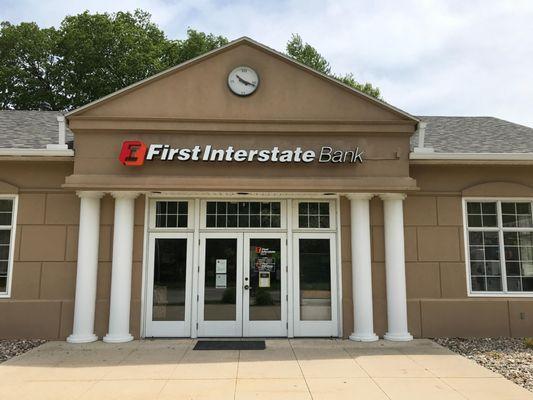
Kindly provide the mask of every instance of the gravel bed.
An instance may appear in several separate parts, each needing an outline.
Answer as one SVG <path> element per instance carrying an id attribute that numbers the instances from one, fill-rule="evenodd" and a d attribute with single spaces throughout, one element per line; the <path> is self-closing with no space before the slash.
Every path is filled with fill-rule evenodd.
<path id="1" fill-rule="evenodd" d="M 433 338 L 435 342 L 451 350 L 468 358 L 489 369 L 502 375 L 513 382 L 533 392 L 533 349 L 526 347 L 524 339 L 518 338 Z"/>
<path id="2" fill-rule="evenodd" d="M 37 339 L 22 339 L 20 340 L 0 340 L 0 363 L 8 360 L 13 357 L 20 355 L 46 342 L 45 340 Z"/>

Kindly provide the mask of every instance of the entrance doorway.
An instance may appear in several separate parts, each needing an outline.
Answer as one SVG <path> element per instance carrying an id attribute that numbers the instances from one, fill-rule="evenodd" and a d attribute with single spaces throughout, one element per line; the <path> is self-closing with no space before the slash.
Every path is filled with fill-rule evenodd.
<path id="1" fill-rule="evenodd" d="M 200 237 L 200 249 L 198 305 L 198 337 L 242 336 L 246 337 L 261 336 L 288 336 L 287 315 L 287 268 L 286 237 L 285 233 L 202 233 Z"/>
<path id="2" fill-rule="evenodd" d="M 338 253 L 338 227 L 335 200 L 286 200 L 264 201 L 259 200 L 227 201 L 179 198 L 154 198 L 149 200 L 147 220 L 145 269 L 143 274 L 144 290 L 142 325 L 144 337 L 279 337 L 308 336 L 335 337 L 340 334 L 338 281 L 340 268 Z"/>

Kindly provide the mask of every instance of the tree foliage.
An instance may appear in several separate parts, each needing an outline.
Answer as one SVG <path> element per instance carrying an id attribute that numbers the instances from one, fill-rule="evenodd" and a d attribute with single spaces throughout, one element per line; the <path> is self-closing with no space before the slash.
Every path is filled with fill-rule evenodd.
<path id="1" fill-rule="evenodd" d="M 59 80 L 56 67 L 57 60 L 54 55 L 57 39 L 57 31 L 53 28 L 41 29 L 34 23 L 22 23 L 16 26 L 3 21 L 0 26 L 0 108 L 5 109 L 14 106 L 21 108 L 34 109 L 44 102 L 56 106 L 58 101 L 56 89 Z"/>
<path id="2" fill-rule="evenodd" d="M 186 38 L 179 40 L 168 39 L 160 28 L 152 22 L 150 14 L 141 10 L 130 12 L 104 13 L 91 14 L 87 11 L 81 14 L 65 17 L 58 28 L 40 28 L 36 23 L 22 23 L 15 25 L 5 21 L 0 24 L 0 109 L 35 109 L 48 108 L 56 110 L 68 110 L 81 106 L 175 65 L 184 62 L 228 43 L 228 38 L 188 29 Z M 352 74 L 337 76 L 332 74 L 329 62 L 314 48 L 303 41 L 299 35 L 293 35 L 287 46 L 287 53 L 297 60 L 319 71 L 378 98 L 379 90 L 368 83 L 364 84 L 357 82 Z"/>
<path id="3" fill-rule="evenodd" d="M 287 43 L 286 48 L 287 54 L 296 60 L 326 75 L 331 75 L 331 68 L 329 62 L 313 47 L 307 43 L 304 44 L 302 38 L 297 34 L 293 34 L 291 38 Z"/>
<path id="4" fill-rule="evenodd" d="M 288 55 L 298 61 L 324 74 L 334 78 L 343 83 L 376 98 L 380 99 L 380 90 L 369 83 L 361 83 L 357 81 L 352 72 L 343 76 L 332 73 L 330 64 L 316 49 L 307 43 L 304 43 L 300 35 L 296 34 L 293 34 L 290 40 L 287 42 L 286 49 Z"/>
<path id="5" fill-rule="evenodd" d="M 156 73 L 164 68 L 163 55 L 167 42 L 163 33 L 155 24 L 151 23 L 149 14 L 136 10 L 133 14 L 121 12 L 114 14 L 90 14 L 86 12 L 78 15 L 65 17 L 60 27 L 56 51 L 58 58 L 57 67 L 63 72 L 63 88 L 67 103 L 63 106 L 80 106 Z"/>
<path id="6" fill-rule="evenodd" d="M 0 108 L 38 109 L 46 105 L 52 109 L 66 110 L 78 107 L 189 59 L 193 58 L 228 43 L 226 38 L 189 29 L 184 40 L 169 40 L 152 20 L 150 14 L 140 10 L 133 12 L 101 13 L 91 14 L 87 12 L 65 18 L 58 29 L 52 28 L 41 29 L 34 23 L 22 23 L 16 26 L 4 21 L 0 27 Z"/>

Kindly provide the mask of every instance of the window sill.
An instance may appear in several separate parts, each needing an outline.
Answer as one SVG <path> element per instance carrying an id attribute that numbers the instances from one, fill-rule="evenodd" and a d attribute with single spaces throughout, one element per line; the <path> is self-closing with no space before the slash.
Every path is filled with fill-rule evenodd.
<path id="1" fill-rule="evenodd" d="M 484 298 L 493 297 L 514 298 L 533 298 L 533 292 L 509 292 L 505 293 L 501 292 L 470 292 L 472 293 L 468 293 L 468 297 L 475 297 Z"/>

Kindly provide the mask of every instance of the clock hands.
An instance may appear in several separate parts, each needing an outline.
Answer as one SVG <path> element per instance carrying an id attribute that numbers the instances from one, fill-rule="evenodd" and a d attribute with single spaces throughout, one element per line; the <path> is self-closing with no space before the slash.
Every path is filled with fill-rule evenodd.
<path id="1" fill-rule="evenodd" d="M 255 86 L 256 86 L 256 84 L 249 82 L 246 80 L 242 78 L 237 74 L 236 75 L 237 79 L 242 83 L 248 86 L 248 85 Z"/>

